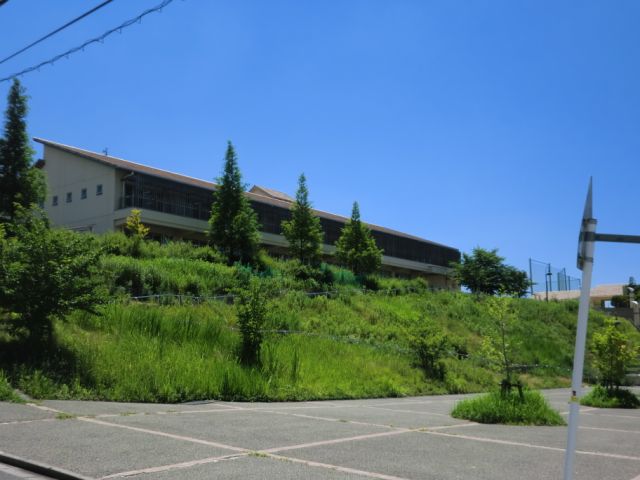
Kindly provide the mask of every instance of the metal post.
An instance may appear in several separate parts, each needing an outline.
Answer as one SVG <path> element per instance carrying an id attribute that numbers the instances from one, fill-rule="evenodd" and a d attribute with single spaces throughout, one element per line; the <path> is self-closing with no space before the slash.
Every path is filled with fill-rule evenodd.
<path id="1" fill-rule="evenodd" d="M 534 295 L 534 284 L 533 279 L 532 264 L 532 260 L 533 259 L 529 258 L 529 264 L 530 284 L 530 291 L 532 298 Z"/>
<path id="2" fill-rule="evenodd" d="M 579 303 L 578 320 L 575 348 L 572 381 L 572 390 L 570 403 L 568 437 L 564 468 L 564 480 L 572 480 L 573 476 L 577 429 L 579 418 L 579 407 L 582 394 L 582 382 L 589 306 L 595 242 L 595 233 L 597 221 L 588 217 L 584 219 L 585 225 L 585 245 L 583 261 L 581 294 Z"/>

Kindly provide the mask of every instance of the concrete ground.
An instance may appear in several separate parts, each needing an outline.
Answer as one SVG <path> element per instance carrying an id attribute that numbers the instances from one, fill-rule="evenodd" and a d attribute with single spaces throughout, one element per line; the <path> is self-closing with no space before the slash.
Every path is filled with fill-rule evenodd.
<path id="1" fill-rule="evenodd" d="M 227 478 L 232 479 L 422 479 L 457 480 L 502 479 L 535 480 L 562 477 L 566 427 L 514 427 L 477 424 L 452 418 L 449 413 L 454 404 L 464 396 L 450 396 L 293 403 L 249 403 L 211 402 L 175 405 L 66 401 L 44 401 L 38 404 L 22 405 L 0 403 L 0 451 L 92 478 L 107 479 L 130 478 L 142 480 Z M 605 410 L 582 407 L 581 411 L 575 478 L 583 480 L 640 480 L 640 410 Z M 566 414 L 569 390 L 548 390 L 545 394 L 553 407 Z M 0 465 L 0 479 L 5 474 Z"/>

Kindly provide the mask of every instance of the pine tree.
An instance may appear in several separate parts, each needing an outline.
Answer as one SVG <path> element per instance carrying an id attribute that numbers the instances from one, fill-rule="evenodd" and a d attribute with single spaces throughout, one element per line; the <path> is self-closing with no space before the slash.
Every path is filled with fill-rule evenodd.
<path id="1" fill-rule="evenodd" d="M 289 243 L 289 250 L 293 257 L 297 259 L 304 265 L 317 266 L 320 261 L 322 236 L 323 236 L 319 218 L 313 214 L 308 196 L 308 191 L 304 174 L 301 174 L 298 181 L 298 189 L 296 193 L 296 199 L 291 210 L 291 219 L 282 223 L 283 234 Z"/>
<path id="2" fill-rule="evenodd" d="M 244 194 L 245 189 L 238 165 L 237 158 L 233 145 L 229 141 L 227 149 L 223 174 L 218 180 L 218 187 L 214 193 L 214 200 L 209 221 L 209 228 L 208 232 L 210 243 L 226 257 L 229 265 L 239 262 L 245 264 L 255 263 L 257 257 L 259 242 L 259 227 L 256 214 L 252 209 L 247 198 Z"/>
<path id="3" fill-rule="evenodd" d="M 361 222 L 358 203 L 354 201 L 351 218 L 345 225 L 340 237 L 336 243 L 336 256 L 340 262 L 352 270 L 355 275 L 360 276 L 370 275 L 378 270 L 381 264 L 382 250 L 378 248 L 372 236 L 369 228 Z"/>
<path id="4" fill-rule="evenodd" d="M 46 187 L 43 173 L 33 166 L 33 156 L 34 152 L 29 145 L 29 139 L 26 129 L 26 116 L 28 111 L 26 91 L 15 78 L 9 92 L 5 116 L 4 137 L 0 143 L 0 220 L 13 220 L 16 213 L 14 202 L 26 208 L 44 201 Z"/>

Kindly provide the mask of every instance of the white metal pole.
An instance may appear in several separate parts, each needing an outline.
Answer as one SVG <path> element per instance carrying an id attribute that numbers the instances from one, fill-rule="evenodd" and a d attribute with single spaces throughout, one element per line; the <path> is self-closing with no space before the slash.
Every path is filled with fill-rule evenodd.
<path id="1" fill-rule="evenodd" d="M 577 429 L 579 418 L 579 407 L 582 394 L 582 385 L 586 338 L 589 309 L 595 240 L 596 220 L 592 218 L 585 218 L 585 236 L 584 265 L 582 271 L 582 279 L 581 294 L 579 303 L 578 320 L 575 348 L 572 381 L 572 391 L 570 403 L 568 437 L 564 468 L 564 480 L 572 480 L 573 476 Z"/>

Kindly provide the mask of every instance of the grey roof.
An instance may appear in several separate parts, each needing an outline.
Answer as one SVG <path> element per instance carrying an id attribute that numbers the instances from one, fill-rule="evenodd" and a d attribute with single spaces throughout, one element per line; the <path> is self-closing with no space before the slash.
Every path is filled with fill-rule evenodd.
<path id="1" fill-rule="evenodd" d="M 214 191 L 217 187 L 215 183 L 133 162 L 115 157 L 86 150 L 37 137 L 32 140 L 47 146 L 51 147 L 124 170 L 137 172 L 173 181 Z M 374 224 L 363 222 L 372 230 L 431 244 L 447 248 L 455 248 L 428 240 Z M 290 209 L 292 200 L 282 200 L 271 196 L 249 192 L 245 192 L 246 197 L 254 201 Z M 344 223 L 350 218 L 315 209 L 313 211 L 319 217 Z M 274 192 L 290 197 L 274 190 L 268 189 L 270 192 Z M 263 187 L 257 187 L 264 191 L 268 190 Z"/>

